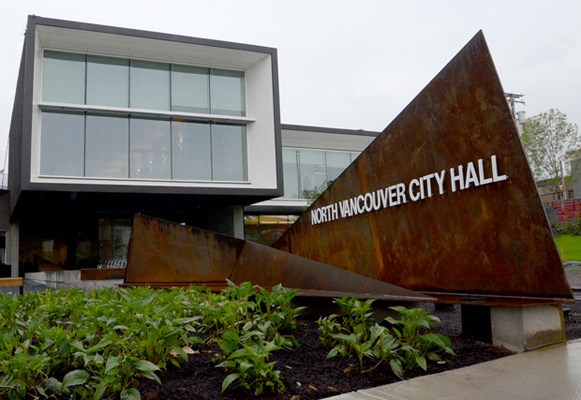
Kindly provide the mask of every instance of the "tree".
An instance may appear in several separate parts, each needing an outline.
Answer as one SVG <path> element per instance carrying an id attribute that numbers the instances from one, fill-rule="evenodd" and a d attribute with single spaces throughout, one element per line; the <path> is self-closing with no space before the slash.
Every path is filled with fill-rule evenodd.
<path id="1" fill-rule="evenodd" d="M 558 110 L 552 109 L 546 111 L 528 119 L 523 125 L 521 139 L 534 175 L 537 180 L 549 179 L 557 186 L 564 181 L 565 176 L 570 168 L 571 155 L 577 153 L 581 143 L 581 139 L 577 125 L 567 121 L 566 115 Z"/>

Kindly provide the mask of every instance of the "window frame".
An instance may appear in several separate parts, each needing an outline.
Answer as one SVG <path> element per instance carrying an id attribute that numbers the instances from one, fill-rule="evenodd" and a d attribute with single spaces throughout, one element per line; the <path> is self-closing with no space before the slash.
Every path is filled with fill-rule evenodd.
<path id="1" fill-rule="evenodd" d="M 360 153 L 360 151 L 326 149 L 316 148 L 308 148 L 289 146 L 282 146 L 283 155 L 285 151 L 294 151 L 296 161 L 293 165 L 296 170 L 297 186 L 295 189 L 299 197 L 288 197 L 286 193 L 279 199 L 288 200 L 312 200 L 303 196 L 304 192 L 303 183 L 303 170 L 301 167 L 301 151 L 310 151 L 308 152 L 317 151 L 323 153 L 325 172 L 325 179 L 323 186 L 329 185 L 329 169 L 327 160 L 328 156 L 328 153 L 340 153 L 349 154 L 350 158 L 350 162 L 337 177 L 341 175 L 355 160 Z M 283 163 L 283 169 L 284 167 L 284 161 Z M 284 170 L 283 173 L 285 175 Z"/>
<path id="2" fill-rule="evenodd" d="M 45 67 L 40 68 L 41 77 L 37 104 L 37 138 L 38 142 L 42 143 L 42 116 L 44 112 L 84 114 L 85 128 L 87 115 L 97 115 L 113 117 L 118 116 L 126 116 L 129 120 L 133 118 L 170 120 L 170 153 L 172 146 L 173 135 L 171 126 L 173 121 L 178 121 L 209 124 L 210 126 L 217 125 L 236 125 L 243 129 L 242 142 L 243 180 L 224 181 L 214 180 L 214 165 L 211 165 L 211 176 L 209 180 L 197 179 L 174 179 L 171 169 L 173 161 L 170 157 L 170 177 L 166 179 L 140 179 L 131 177 L 131 163 L 129 163 L 129 175 L 125 178 L 110 177 L 74 176 L 59 176 L 43 174 L 40 165 L 42 154 L 41 148 L 38 146 L 38 154 L 37 177 L 41 178 L 90 181 L 125 181 L 129 183 L 136 181 L 145 182 L 166 182 L 170 184 L 184 182 L 196 182 L 249 184 L 248 157 L 248 132 L 247 125 L 256 122 L 255 118 L 249 117 L 247 107 L 248 90 L 246 86 L 245 70 L 227 69 L 218 69 L 208 66 L 179 63 L 163 62 L 141 58 L 126 58 L 104 54 L 88 53 L 81 53 L 48 48 L 41 48 L 40 53 L 40 59 L 44 60 L 45 52 L 53 52 L 65 54 L 77 54 L 85 56 L 85 72 L 84 103 L 62 103 L 43 100 L 44 80 L 42 76 Z M 218 114 L 212 114 L 211 101 L 209 105 L 210 109 L 208 113 L 173 110 L 172 97 L 172 74 L 174 66 L 201 68 L 209 70 L 208 82 L 211 81 L 212 70 L 241 73 L 244 84 L 243 102 L 244 108 L 242 115 Z M 115 59 L 128 62 L 129 73 L 128 82 L 128 107 L 123 107 L 91 104 L 87 104 L 87 84 L 88 78 L 87 69 L 90 57 L 98 57 Z M 167 65 L 169 73 L 169 110 L 135 108 L 131 107 L 131 67 L 133 61 L 158 63 Z M 87 150 L 85 147 L 83 158 L 86 165 Z M 129 149 L 128 157 L 130 157 L 131 149 Z M 212 89 L 210 85 L 209 94 Z"/>

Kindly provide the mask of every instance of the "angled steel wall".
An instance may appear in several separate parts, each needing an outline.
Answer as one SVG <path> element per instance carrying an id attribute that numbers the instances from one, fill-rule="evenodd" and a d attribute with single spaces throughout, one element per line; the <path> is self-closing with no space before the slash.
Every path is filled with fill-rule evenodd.
<path id="1" fill-rule="evenodd" d="M 572 296 L 519 137 L 483 35 L 480 31 L 328 189 L 312 205 L 274 246 L 288 252 L 410 289 L 429 293 L 495 297 L 568 301 Z"/>

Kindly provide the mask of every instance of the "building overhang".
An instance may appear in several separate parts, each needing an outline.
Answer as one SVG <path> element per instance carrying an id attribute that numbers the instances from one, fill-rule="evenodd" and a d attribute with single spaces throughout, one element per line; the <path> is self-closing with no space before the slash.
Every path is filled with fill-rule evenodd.
<path id="1" fill-rule="evenodd" d="M 277 52 L 274 48 L 108 26 L 30 16 L 27 29 L 21 70 L 19 80 L 23 84 L 17 96 L 19 115 L 22 119 L 11 132 L 11 142 L 19 144 L 10 158 L 18 160 L 18 168 L 11 168 L 11 178 L 18 181 L 11 206 L 15 209 L 20 192 L 46 191 L 96 193 L 163 194 L 188 195 L 200 198 L 207 196 L 226 196 L 228 203 L 234 199 L 245 199 L 243 204 L 281 196 L 283 191 Z M 181 115 L 177 117 L 200 121 L 243 124 L 247 128 L 247 180 L 234 182 L 212 181 L 201 181 L 109 179 L 97 179 L 78 177 L 43 176 L 40 172 L 40 115 L 43 109 L 55 111 L 60 106 L 42 101 L 42 58 L 44 50 L 49 50 L 116 57 L 244 71 L 246 84 L 246 117 L 230 117 L 227 121 L 208 115 Z M 171 118 L 171 114 L 158 116 Z M 112 113 L 120 110 L 105 110 Z"/>

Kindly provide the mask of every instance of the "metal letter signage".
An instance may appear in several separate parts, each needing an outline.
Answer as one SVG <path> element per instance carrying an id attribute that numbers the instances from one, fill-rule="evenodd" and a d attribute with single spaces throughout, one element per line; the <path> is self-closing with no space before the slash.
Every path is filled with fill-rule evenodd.
<path id="1" fill-rule="evenodd" d="M 449 173 L 449 183 L 445 184 L 446 170 L 429 174 L 416 179 L 412 179 L 408 184 L 399 183 L 354 197 L 350 199 L 341 200 L 333 204 L 310 209 L 310 218 L 313 225 L 362 214 L 368 212 L 377 211 L 383 208 L 396 206 L 408 203 L 408 197 L 412 203 L 437 195 L 442 195 L 446 192 L 445 185 L 452 192 L 468 189 L 473 186 L 479 186 L 502 181 L 509 179 L 506 175 L 499 175 L 496 158 L 494 154 L 490 159 L 490 176 L 486 178 L 487 172 L 482 158 L 478 160 L 476 168 L 471 161 L 466 166 L 466 170 L 462 165 L 450 168 Z"/>
<path id="2" fill-rule="evenodd" d="M 274 246 L 287 252 L 413 290 L 431 294 L 441 298 L 452 295 L 458 300 L 478 296 L 490 302 L 541 301 L 571 301 L 572 295 L 511 114 L 482 33 L 480 31 L 313 204 Z"/>

